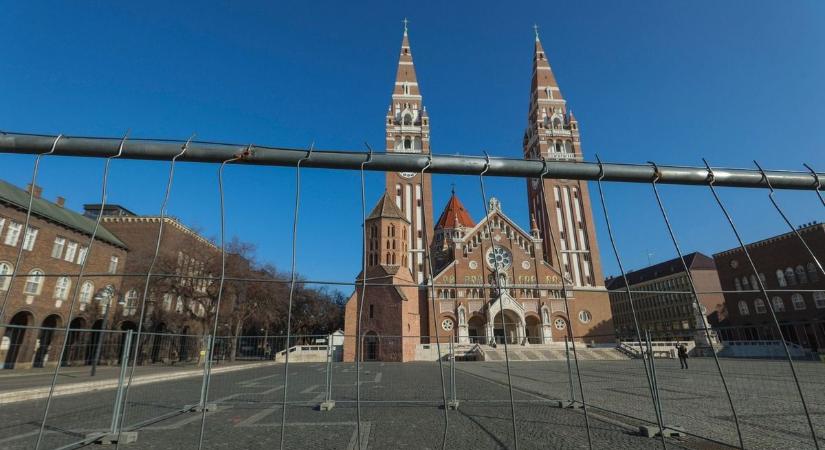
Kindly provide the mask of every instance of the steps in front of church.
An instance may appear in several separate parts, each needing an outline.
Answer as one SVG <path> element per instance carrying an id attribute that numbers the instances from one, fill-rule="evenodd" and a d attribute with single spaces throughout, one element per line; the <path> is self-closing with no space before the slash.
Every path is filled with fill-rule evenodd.
<path id="1" fill-rule="evenodd" d="M 510 361 L 559 361 L 566 360 L 567 357 L 564 349 L 560 349 L 536 347 L 526 347 L 513 345 L 507 348 L 507 355 Z M 578 359 L 583 361 L 594 360 L 625 360 L 629 359 L 626 355 L 613 348 L 577 348 L 576 351 Z M 505 361 L 505 351 L 502 345 L 494 348 L 487 346 L 479 346 L 482 361 Z M 574 358 L 571 351 L 571 359 Z"/>

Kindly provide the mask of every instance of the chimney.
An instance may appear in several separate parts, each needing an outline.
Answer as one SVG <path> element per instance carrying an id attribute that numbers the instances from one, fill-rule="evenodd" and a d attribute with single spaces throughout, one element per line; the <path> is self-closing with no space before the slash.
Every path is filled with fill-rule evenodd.
<path id="1" fill-rule="evenodd" d="M 26 191 L 34 194 L 32 195 L 36 198 L 41 198 L 42 191 L 42 187 L 28 183 Z"/>
<path id="2" fill-rule="evenodd" d="M 62 208 L 65 204 L 65 198 L 61 196 L 58 196 L 55 201 L 56 205 Z"/>

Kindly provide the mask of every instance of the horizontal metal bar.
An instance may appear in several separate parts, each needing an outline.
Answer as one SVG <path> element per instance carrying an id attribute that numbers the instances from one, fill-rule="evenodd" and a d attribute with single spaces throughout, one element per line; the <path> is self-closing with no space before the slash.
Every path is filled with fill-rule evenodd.
<path id="1" fill-rule="evenodd" d="M 307 155 L 307 150 L 247 145 L 201 142 L 191 142 L 179 161 L 218 163 L 237 157 L 241 157 L 235 164 L 282 166 L 294 166 Z M 360 170 L 364 162 L 371 158 L 363 169 L 375 171 L 419 172 L 427 166 L 430 156 L 417 153 L 375 153 L 344 151 L 314 150 L 309 159 L 302 162 L 302 167 Z M 632 182 L 651 182 L 655 171 L 650 164 L 628 164 L 577 162 L 547 160 L 547 178 L 562 179 L 597 180 L 602 172 L 604 181 Z M 53 155 L 83 157 L 110 157 L 118 153 L 122 138 L 71 137 L 63 136 L 57 144 Z M 126 141 L 120 159 L 159 160 L 170 160 L 181 151 L 184 141 L 131 139 Z M 56 136 L 0 132 L 0 153 L 37 154 L 49 152 Z M 478 175 L 483 171 L 488 161 L 483 157 L 456 155 L 432 155 L 432 160 L 427 172 L 439 174 Z M 490 158 L 486 176 L 537 178 L 544 172 L 545 166 L 541 160 Z M 703 167 L 692 167 L 659 165 L 659 184 L 703 185 L 708 183 L 709 171 Z M 713 168 L 716 186 L 768 188 L 761 172 L 754 169 L 733 169 Z M 773 188 L 786 189 L 815 190 L 817 186 L 816 177 L 810 172 L 788 171 L 765 171 Z M 818 173 L 819 178 L 825 179 L 825 173 Z"/>

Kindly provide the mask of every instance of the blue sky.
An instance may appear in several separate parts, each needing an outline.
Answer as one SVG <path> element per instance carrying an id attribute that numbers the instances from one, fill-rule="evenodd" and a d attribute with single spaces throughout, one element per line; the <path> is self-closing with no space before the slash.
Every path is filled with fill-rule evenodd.
<path id="1" fill-rule="evenodd" d="M 825 5 L 821 2 L 715 1 L 677 2 L 472 2 L 472 7 L 456 2 L 136 2 L 127 3 L 97 2 L 6 2 L 0 22 L 4 54 L 0 61 L 0 130 L 71 135 L 120 136 L 129 128 L 133 136 L 184 139 L 194 132 L 202 140 L 298 147 L 362 149 L 364 141 L 383 148 L 383 122 L 394 78 L 403 17 L 409 17 L 411 43 L 421 89 L 431 119 L 433 152 L 520 157 L 529 91 L 534 22 L 539 25 L 544 46 L 564 94 L 580 122 L 586 159 L 598 153 L 604 161 L 699 165 L 703 156 L 718 166 L 751 167 L 754 158 L 768 168 L 801 170 L 803 161 L 825 171 L 825 89 Z M 360 263 L 360 177 L 357 172 L 305 171 L 298 249 L 298 270 L 311 279 L 353 280 Z M 260 259 L 289 268 L 294 169 L 231 167 L 226 170 L 227 234 L 257 244 Z M 624 266 L 634 268 L 675 256 L 648 186 L 605 185 Z M 706 188 L 662 187 L 684 249 L 711 253 L 735 246 L 735 241 Z M 177 173 L 169 212 L 210 236 L 217 235 L 219 221 L 215 165 L 181 164 Z M 142 214 L 158 213 L 168 164 L 120 161 L 113 164 L 109 199 Z M 45 159 L 39 181 L 47 198 L 64 195 L 72 209 L 99 200 L 102 160 Z M 746 239 L 755 240 L 786 231 L 763 191 L 721 189 Z M 451 182 L 476 220 L 483 212 L 477 177 L 438 176 L 434 178 L 436 216 L 446 202 Z M 517 179 L 489 179 L 487 192 L 500 198 L 506 214 L 527 226 L 525 182 Z M 812 192 L 781 192 L 779 198 L 797 224 L 825 218 Z M 0 176 L 21 186 L 29 181 L 33 158 L 0 155 Z M 594 210 L 606 275 L 617 272 L 599 207 Z M 367 174 L 368 209 L 383 190 L 382 174 Z"/>

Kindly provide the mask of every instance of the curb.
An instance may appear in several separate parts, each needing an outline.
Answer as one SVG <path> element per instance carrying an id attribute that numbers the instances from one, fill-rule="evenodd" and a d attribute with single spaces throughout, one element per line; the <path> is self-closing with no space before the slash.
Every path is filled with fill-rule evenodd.
<path id="1" fill-rule="evenodd" d="M 118 385 L 118 378 L 101 381 L 85 382 L 62 385 L 57 385 L 54 390 L 53 397 L 64 396 L 110 389 L 115 389 Z M 203 376 L 203 369 L 192 369 L 173 373 L 138 376 L 133 378 L 131 385 L 135 386 L 167 381 Z M 49 396 L 50 387 L 41 387 L 0 393 L 0 405 L 45 398 Z M 210 373 L 215 374 L 225 373 L 268 366 L 278 364 L 273 362 L 264 362 L 236 366 L 213 368 Z"/>

